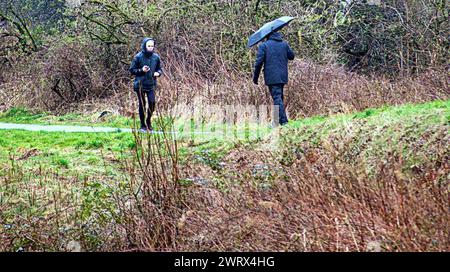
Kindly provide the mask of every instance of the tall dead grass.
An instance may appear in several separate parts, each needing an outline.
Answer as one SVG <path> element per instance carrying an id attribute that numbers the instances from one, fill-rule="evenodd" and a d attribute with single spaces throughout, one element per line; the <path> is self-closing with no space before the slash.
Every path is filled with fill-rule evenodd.
<path id="1" fill-rule="evenodd" d="M 226 192 L 210 186 L 192 189 L 195 201 L 189 203 L 189 209 L 179 221 L 183 223 L 180 237 L 182 250 L 207 251 L 449 251 L 449 201 L 448 180 L 450 169 L 448 152 L 449 137 L 437 137 L 432 144 L 436 160 L 409 167 L 404 156 L 395 151 L 396 147 L 377 159 L 373 166 L 374 172 L 367 171 L 367 165 L 364 159 L 356 154 L 349 159 L 344 156 L 349 147 L 340 147 L 338 141 L 322 142 L 317 148 L 304 143 L 298 144 L 306 151 L 298 153 L 290 163 L 280 163 L 285 160 L 271 153 L 237 150 L 225 159 L 226 168 L 219 171 L 215 175 L 226 177 L 231 185 Z M 291 152 L 296 147 L 291 144 L 283 146 L 286 152 Z M 437 134 L 444 133 L 446 127 L 438 129 Z M 257 164 L 265 164 L 264 172 Z"/>
<path id="2" fill-rule="evenodd" d="M 368 76 L 348 72 L 336 65 L 319 65 L 306 61 L 295 60 L 291 67 L 290 83 L 286 88 L 287 111 L 294 117 L 301 117 L 317 115 L 328 115 L 333 113 L 361 111 L 368 108 L 374 108 L 386 105 L 398 105 L 406 103 L 421 103 L 438 99 L 448 99 L 450 95 L 448 71 L 444 69 L 430 69 L 416 76 L 395 79 L 387 76 Z"/>
<path id="3" fill-rule="evenodd" d="M 107 107 L 114 108 L 120 113 L 126 115 L 136 111 L 136 98 L 132 90 L 132 78 L 128 73 L 126 65 L 106 69 L 100 59 L 96 60 L 89 50 L 80 45 L 74 45 L 69 43 L 53 48 L 35 66 L 25 65 L 18 68 L 16 72 L 7 73 L 5 82 L 0 85 L 0 110 L 5 110 L 14 106 L 24 106 L 30 108 L 51 111 L 60 114 L 76 109 L 82 112 L 87 110 L 94 111 Z M 440 99 L 448 99 L 450 95 L 448 69 L 443 67 L 428 70 L 416 76 L 403 77 L 371 76 L 349 72 L 337 65 L 320 65 L 309 61 L 297 59 L 290 65 L 290 82 L 285 88 L 285 104 L 290 119 L 315 115 L 327 115 L 331 113 L 360 111 L 367 108 L 408 103 L 417 103 Z M 158 108 L 168 110 L 179 102 L 188 105 L 194 103 L 195 98 L 202 98 L 205 103 L 219 105 L 266 105 L 272 103 L 267 87 L 261 83 L 257 86 L 252 83 L 251 75 L 232 70 L 218 59 L 209 65 L 215 69 L 214 77 L 201 74 L 196 64 L 186 59 L 179 59 L 174 52 L 168 51 L 161 53 L 166 75 L 160 79 L 157 89 Z"/>
<path id="4" fill-rule="evenodd" d="M 177 221 L 186 205 L 184 193 L 179 182 L 179 172 L 177 142 L 167 126 L 163 135 L 139 134 L 134 132 L 136 143 L 134 151 L 135 159 L 127 163 L 126 168 L 130 178 L 125 194 L 118 192 L 115 198 L 119 208 L 119 219 L 116 226 L 120 233 L 124 234 L 124 240 L 122 246 L 124 250 L 141 251 L 158 251 L 177 250 Z M 118 248 L 111 248 L 112 251 Z"/>

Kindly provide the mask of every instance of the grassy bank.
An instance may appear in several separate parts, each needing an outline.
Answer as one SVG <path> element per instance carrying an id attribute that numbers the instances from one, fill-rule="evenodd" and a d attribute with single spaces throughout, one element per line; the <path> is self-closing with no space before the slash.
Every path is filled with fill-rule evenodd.
<path id="1" fill-rule="evenodd" d="M 316 250 L 351 251 L 383 250 L 396 251 L 449 251 L 448 226 L 450 100 L 365 110 L 357 113 L 315 117 L 294 121 L 268 138 L 244 140 L 202 138 L 200 134 L 194 139 L 181 139 L 177 142 L 139 137 L 126 133 L 94 134 L 15 131 L 0 131 L 0 172 L 1 250 L 73 250 L 74 243 L 84 250 L 273 250 L 306 251 Z M 22 110 L 1 114 L 0 122 L 44 123 L 60 118 Z M 155 190 L 165 196 L 157 204 L 146 198 Z M 70 121 L 57 121 L 61 124 L 90 124 L 80 116 Z M 102 125 L 113 126 L 126 125 L 126 117 L 120 121 L 105 121 Z M 148 189 L 141 191 L 133 189 L 140 186 Z M 176 150 L 176 156 L 166 156 Z"/>
<path id="2" fill-rule="evenodd" d="M 44 111 L 33 111 L 25 108 L 17 107 L 9 110 L 0 114 L 0 122 L 10 123 L 27 124 L 57 125 L 61 125 L 106 126 L 122 128 L 131 128 L 134 124 L 134 118 L 126 117 L 107 111 L 103 112 L 86 114 L 80 113 L 71 113 L 59 116 L 56 116 Z"/>

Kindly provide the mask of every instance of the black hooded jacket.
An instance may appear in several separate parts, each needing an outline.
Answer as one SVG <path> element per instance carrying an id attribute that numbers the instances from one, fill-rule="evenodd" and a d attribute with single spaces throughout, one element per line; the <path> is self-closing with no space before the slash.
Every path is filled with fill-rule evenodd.
<path id="1" fill-rule="evenodd" d="M 137 91 L 140 89 L 145 90 L 149 90 L 153 89 L 156 85 L 157 81 L 156 77 L 153 76 L 155 72 L 157 72 L 162 75 L 163 72 L 161 62 L 159 55 L 153 52 L 147 52 L 146 47 L 146 42 L 152 39 L 146 37 L 142 42 L 141 47 L 141 51 L 137 54 L 135 56 L 131 64 L 129 69 L 130 73 L 135 76 L 134 83 L 134 90 Z M 143 72 L 143 66 L 146 65 L 150 67 L 150 70 L 146 73 Z"/>

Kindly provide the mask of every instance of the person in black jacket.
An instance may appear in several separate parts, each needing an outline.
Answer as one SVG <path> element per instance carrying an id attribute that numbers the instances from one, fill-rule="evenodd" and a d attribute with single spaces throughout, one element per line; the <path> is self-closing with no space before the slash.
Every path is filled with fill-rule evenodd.
<path id="1" fill-rule="evenodd" d="M 279 124 L 284 125 L 288 123 L 288 120 L 285 112 L 283 90 L 284 86 L 288 81 L 288 60 L 293 60 L 295 56 L 294 53 L 287 43 L 288 42 L 283 41 L 281 34 L 278 32 L 274 32 L 268 36 L 267 40 L 259 46 L 256 60 L 254 68 L 253 82 L 258 85 L 258 80 L 261 70 L 264 64 L 264 75 L 265 83 L 268 87 L 271 95 L 273 99 L 274 105 L 279 107 Z"/>
<path id="2" fill-rule="evenodd" d="M 161 76 L 163 72 L 160 58 L 158 54 L 154 53 L 155 41 L 150 38 L 144 38 L 141 45 L 141 51 L 135 55 L 131 64 L 129 70 L 135 77 L 134 82 L 134 90 L 137 94 L 139 106 L 139 115 L 141 126 L 140 132 L 152 131 L 151 120 L 152 115 L 155 109 L 156 102 L 155 99 L 155 91 L 157 83 L 157 78 Z M 147 118 L 145 118 L 146 99 L 148 102 Z"/>

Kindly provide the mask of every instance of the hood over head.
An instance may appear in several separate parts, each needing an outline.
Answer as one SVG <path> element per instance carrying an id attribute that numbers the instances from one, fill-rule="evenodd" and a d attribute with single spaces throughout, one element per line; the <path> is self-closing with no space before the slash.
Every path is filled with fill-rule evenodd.
<path id="1" fill-rule="evenodd" d="M 154 53 L 152 52 L 148 52 L 146 49 L 146 43 L 150 40 L 154 41 L 154 39 L 146 37 L 146 38 L 143 39 L 141 45 L 141 50 L 146 56 L 150 56 Z"/>
<path id="2" fill-rule="evenodd" d="M 276 40 L 278 41 L 282 41 L 282 34 L 279 32 L 275 32 L 271 33 L 268 37 L 268 39 Z"/>

